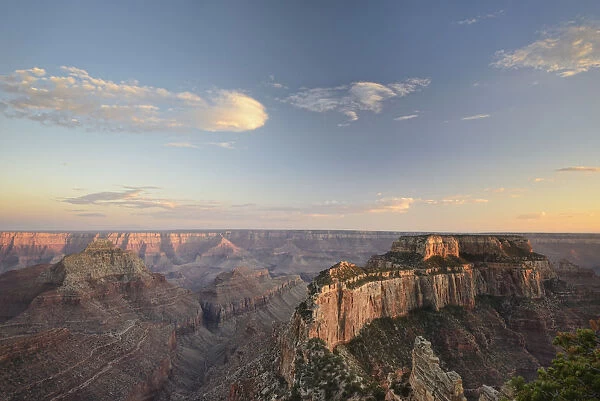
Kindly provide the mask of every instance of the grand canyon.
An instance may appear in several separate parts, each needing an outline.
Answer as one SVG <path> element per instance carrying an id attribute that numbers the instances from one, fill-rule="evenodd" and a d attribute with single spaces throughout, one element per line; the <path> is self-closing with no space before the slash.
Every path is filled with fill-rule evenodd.
<path id="1" fill-rule="evenodd" d="M 504 383 L 516 373 L 531 379 L 539 367 L 548 365 L 558 350 L 551 343 L 556 332 L 584 327 L 599 316 L 600 279 L 592 269 L 577 266 L 570 257 L 592 252 L 597 236 L 561 237 L 566 240 L 556 247 L 557 235 L 489 235 L 406 234 L 389 232 L 233 231 L 216 232 L 96 233 L 1 232 L 0 264 L 6 272 L 0 276 L 0 329 L 3 399 L 253 400 L 282 399 L 368 399 L 381 394 L 390 399 L 433 400 L 499 400 Z M 532 243 L 551 249 L 552 259 L 538 252 Z M 591 267 L 597 259 L 586 259 Z"/>
<path id="2" fill-rule="evenodd" d="M 229 0 L 225 1 L 56 0 L 52 1 L 2 1 L 0 14 L 0 401 L 600 401 L 600 134 L 600 0 L 320 1 Z"/>

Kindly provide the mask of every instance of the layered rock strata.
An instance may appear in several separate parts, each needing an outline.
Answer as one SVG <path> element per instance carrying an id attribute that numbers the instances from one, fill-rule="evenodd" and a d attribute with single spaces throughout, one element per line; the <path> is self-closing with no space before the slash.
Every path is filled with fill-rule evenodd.
<path id="1" fill-rule="evenodd" d="M 431 347 L 431 343 L 422 337 L 416 337 L 412 354 L 412 368 L 409 381 L 412 388 L 414 401 L 466 401 L 464 394 L 461 376 L 454 371 L 444 372 L 440 367 L 439 357 L 435 356 Z"/>
<path id="2" fill-rule="evenodd" d="M 442 256 L 440 257 L 454 256 L 459 257 L 459 244 L 456 238 L 448 236 L 432 235 L 428 236 L 402 237 L 392 243 L 391 251 L 395 252 L 416 253 L 422 255 L 424 259 L 434 256 Z"/>
<path id="3" fill-rule="evenodd" d="M 187 267 L 196 267 L 201 266 L 216 267 L 229 262 L 233 258 L 243 259 L 247 262 L 259 261 L 260 265 L 255 267 L 278 266 L 283 271 L 313 271 L 326 263 L 330 265 L 343 258 L 366 261 L 373 252 L 381 252 L 388 248 L 389 242 L 398 237 L 399 233 L 390 232 L 335 231 L 253 230 L 232 230 L 234 231 L 148 232 L 0 232 L 0 273 L 42 263 L 55 263 L 65 255 L 80 252 L 91 242 L 100 238 L 109 239 L 119 248 L 133 252 L 138 255 L 151 270 L 165 272 L 182 272 L 189 274 Z M 230 268 L 250 263 L 242 263 Z"/>
<path id="4" fill-rule="evenodd" d="M 55 265 L 34 266 L 0 276 L 1 314 L 4 321 L 0 326 L 0 388 L 5 399 L 18 400 L 42 399 L 63 400 L 93 399 L 104 400 L 142 400 L 152 398 L 167 378 L 171 369 L 177 334 L 196 329 L 201 325 L 202 313 L 199 303 L 191 292 L 169 284 L 162 275 L 149 272 L 138 257 L 113 246 L 111 241 L 92 242 L 82 253 L 68 256 Z"/>
<path id="5" fill-rule="evenodd" d="M 288 276 L 271 277 L 267 269 L 252 270 L 246 267 L 238 267 L 229 272 L 225 272 L 218 275 L 213 284 L 200 292 L 204 317 L 208 322 L 219 324 L 231 317 L 253 311 L 268 304 L 272 298 L 278 296 L 296 286 L 305 285 L 298 275 Z"/>
<path id="6" fill-rule="evenodd" d="M 472 308 L 478 295 L 508 296 L 539 298 L 544 296 L 542 271 L 549 266 L 548 261 L 541 255 L 533 253 L 526 239 L 518 237 L 464 236 L 432 236 L 403 237 L 393 243 L 391 251 L 384 255 L 373 256 L 364 269 L 348 262 L 341 262 L 323 273 L 312 283 L 312 295 L 304 312 L 309 319 L 308 336 L 322 339 L 331 350 L 337 345 L 350 341 L 364 325 L 377 318 L 404 316 L 412 310 L 428 307 L 437 310 L 448 305 L 454 305 Z"/>
<path id="7" fill-rule="evenodd" d="M 449 399 L 495 401 L 506 394 L 498 390 L 508 378 L 520 375 L 532 380 L 539 368 L 548 365 L 557 352 L 551 341 L 558 331 L 567 331 L 586 326 L 588 321 L 599 313 L 597 290 L 600 279 L 591 272 L 580 269 L 565 262 L 555 272 L 546 257 L 534 252 L 527 239 L 517 236 L 464 236 L 423 236 L 400 238 L 386 254 L 372 257 L 364 268 L 348 262 L 340 262 L 317 276 L 309 286 L 309 298 L 300 304 L 285 331 L 278 336 L 277 373 L 285 378 L 291 394 L 307 399 L 349 399 L 385 395 L 386 399 L 437 400 Z M 340 370 L 357 373 L 324 378 L 323 372 L 337 372 L 331 366 L 348 367 Z M 412 345 L 419 335 L 433 340 L 428 353 L 420 338 L 414 351 Z M 316 345 L 321 358 L 311 359 L 310 349 Z M 254 387 L 257 393 L 268 392 L 267 385 Z M 452 373 L 446 374 L 447 369 L 460 372 L 460 377 Z M 432 346 L 442 362 L 431 353 Z"/>
<path id="8" fill-rule="evenodd" d="M 455 268 L 453 272 L 443 272 L 438 267 L 418 270 L 402 270 L 383 272 L 374 275 L 363 273 L 344 282 L 337 280 L 320 288 L 318 294 L 314 297 L 309 336 L 323 339 L 331 350 L 339 344 L 348 342 L 357 335 L 362 327 L 376 318 L 403 316 L 412 310 L 427 307 L 437 310 L 447 305 L 474 306 L 477 293 L 478 278 L 471 265 L 466 264 Z M 334 272 L 339 267 L 333 267 Z"/>

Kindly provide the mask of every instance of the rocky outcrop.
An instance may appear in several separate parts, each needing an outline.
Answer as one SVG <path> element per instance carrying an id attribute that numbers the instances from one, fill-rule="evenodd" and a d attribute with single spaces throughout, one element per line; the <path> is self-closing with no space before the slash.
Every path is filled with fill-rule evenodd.
<path id="1" fill-rule="evenodd" d="M 171 285 L 159 274 L 151 273 L 136 255 L 114 247 L 109 240 L 92 242 L 82 253 L 68 256 L 55 265 L 43 265 L 26 268 L 0 276 L 0 291 L 3 303 L 16 306 L 0 308 L 5 321 L 0 326 L 0 387 L 4 396 L 10 400 L 41 399 L 69 400 L 84 399 L 123 399 L 140 400 L 152 398 L 167 378 L 171 369 L 177 334 L 197 329 L 202 321 L 202 311 L 196 297 L 189 291 Z"/>
<path id="2" fill-rule="evenodd" d="M 66 256 L 52 268 L 48 277 L 51 282 L 60 283 L 63 290 L 71 289 L 75 290 L 87 286 L 93 282 L 116 279 L 123 282 L 142 279 L 149 280 L 152 276 L 151 272 L 147 269 L 142 260 L 131 252 L 126 252 L 119 248 L 115 248 L 111 240 L 101 239 L 89 244 L 83 252 Z"/>
<path id="3" fill-rule="evenodd" d="M 491 260 L 505 259 L 514 257 L 519 258 L 530 256 L 534 256 L 530 242 L 527 238 L 520 236 L 497 236 L 475 235 L 456 235 L 459 246 L 461 255 L 468 256 L 470 259 Z"/>
<path id="4" fill-rule="evenodd" d="M 498 398 L 499 400 L 501 393 L 496 390 L 492 387 L 485 385 L 483 385 L 479 390 L 479 396 L 478 401 L 498 401 Z"/>
<path id="5" fill-rule="evenodd" d="M 402 237 L 393 243 L 391 251 L 384 255 L 373 256 L 364 269 L 347 262 L 341 262 L 318 276 L 313 283 L 311 296 L 302 312 L 309 321 L 308 336 L 323 339 L 330 349 L 355 337 L 364 325 L 378 318 L 403 316 L 416 309 L 427 308 L 438 310 L 448 305 L 453 305 L 473 308 L 477 295 L 510 296 L 532 298 L 541 298 L 544 294 L 542 268 L 548 265 L 548 261 L 541 255 L 533 253 L 526 239 L 520 237 L 462 236 L 448 236 L 433 235 Z M 462 253 L 462 243 L 469 252 Z M 489 249 L 491 254 L 484 253 Z"/>
<path id="6" fill-rule="evenodd" d="M 461 376 L 454 371 L 444 372 L 440 367 L 439 357 L 435 356 L 431 347 L 431 343 L 422 337 L 416 337 L 412 354 L 412 369 L 409 381 L 412 388 L 414 401 L 466 401 L 464 394 Z"/>
<path id="7" fill-rule="evenodd" d="M 433 256 L 447 257 L 448 256 L 459 256 L 459 245 L 457 239 L 450 236 L 431 235 L 427 236 L 401 237 L 392 244 L 391 252 L 416 253 L 420 255 L 424 258 L 422 259 L 427 259 Z"/>
<path id="8" fill-rule="evenodd" d="M 470 236 L 454 236 L 456 243 L 445 236 L 400 238 L 389 253 L 372 257 L 364 268 L 348 262 L 341 262 L 320 273 L 309 286 L 310 297 L 298 307 L 285 332 L 279 336 L 278 374 L 284 377 L 290 389 L 308 400 L 324 379 L 319 374 L 322 361 L 306 359 L 308 344 L 322 344 L 321 356 L 333 350 L 343 366 L 360 367 L 362 380 L 373 380 L 382 387 L 366 394 L 386 394 L 387 399 L 443 400 L 448 399 L 491 401 L 507 394 L 485 384 L 500 388 L 511 376 L 520 375 L 532 380 L 540 367 L 548 365 L 557 352 L 551 341 L 558 331 L 567 331 L 587 325 L 587 321 L 599 313 L 597 277 L 564 262 L 553 277 L 543 272 L 551 268 L 548 259 L 533 251 L 527 239 L 517 236 Z M 412 342 L 419 336 L 432 339 L 432 345 L 421 349 L 412 350 Z M 330 387 L 330 394 L 338 394 L 349 388 L 334 383 Z M 431 346 L 442 359 L 442 363 L 432 354 Z M 461 376 L 443 372 L 447 370 L 459 371 Z M 406 372 L 413 372 L 408 381 Z M 425 344 L 420 338 L 416 344 Z"/>
<path id="9" fill-rule="evenodd" d="M 439 269 L 405 270 L 378 273 L 374 275 L 365 273 L 356 276 L 344 282 L 337 279 L 330 284 L 322 286 L 312 301 L 313 304 L 309 336 L 323 339 L 331 350 L 339 344 L 348 342 L 357 335 L 362 327 L 376 318 L 404 316 L 412 310 L 427 307 L 437 310 L 448 305 L 456 305 L 468 307 L 474 307 L 477 287 L 477 278 L 471 265 L 454 267 L 452 272 L 443 272 Z"/>
<path id="10" fill-rule="evenodd" d="M 231 317 L 255 310 L 268 304 L 271 299 L 278 296 L 296 286 L 305 285 L 299 276 L 287 276 L 271 277 L 267 269 L 253 270 L 246 267 L 238 267 L 229 272 L 219 274 L 211 286 L 201 291 L 200 295 L 205 321 L 215 324 L 220 324 Z"/>

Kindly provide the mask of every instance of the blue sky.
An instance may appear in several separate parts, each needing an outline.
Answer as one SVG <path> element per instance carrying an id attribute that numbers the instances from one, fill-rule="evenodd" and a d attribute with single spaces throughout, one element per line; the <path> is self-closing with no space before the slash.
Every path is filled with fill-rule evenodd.
<path id="1" fill-rule="evenodd" d="M 0 18 L 0 112 L 0 230 L 232 228 L 298 228 L 451 231 L 600 231 L 600 147 L 598 97 L 600 90 L 600 4 L 596 1 L 505 1 L 275 2 L 114 2 L 21 2 L 4 5 Z"/>

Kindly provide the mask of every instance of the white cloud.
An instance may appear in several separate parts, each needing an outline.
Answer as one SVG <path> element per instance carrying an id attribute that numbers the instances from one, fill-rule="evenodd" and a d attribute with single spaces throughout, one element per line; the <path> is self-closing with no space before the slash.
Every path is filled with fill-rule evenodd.
<path id="1" fill-rule="evenodd" d="M 520 68 L 525 67 L 543 70 L 547 72 L 554 72 L 563 77 L 568 77 L 600 67 L 600 24 L 591 24 L 589 25 L 567 25 L 549 32 L 544 32 L 539 40 L 512 52 L 500 51 L 496 53 L 496 61 L 491 64 L 499 68 Z"/>
<path id="2" fill-rule="evenodd" d="M 386 85 L 373 82 L 355 82 L 349 85 L 342 85 L 337 87 L 304 89 L 287 97 L 283 101 L 300 108 L 319 113 L 333 111 L 341 113 L 348 117 L 348 121 L 354 121 L 358 120 L 360 112 L 365 111 L 380 113 L 385 102 L 393 98 L 403 97 L 430 85 L 430 79 L 420 78 L 412 78 L 401 82 L 391 83 Z"/>
<path id="3" fill-rule="evenodd" d="M 235 146 L 235 142 L 233 141 L 228 141 L 226 142 L 208 142 L 207 145 L 210 145 L 219 147 L 230 150 L 235 149 L 234 144 Z"/>
<path id="4" fill-rule="evenodd" d="M 466 121 L 471 120 L 475 120 L 487 118 L 491 117 L 491 115 L 489 114 L 476 114 L 478 115 L 467 116 L 460 119 Z"/>
<path id="5" fill-rule="evenodd" d="M 46 124 L 73 127 L 79 126 L 99 130 L 139 132 L 158 131 L 178 132 L 194 130 L 239 132 L 253 130 L 263 126 L 269 117 L 265 108 L 260 102 L 239 91 L 214 90 L 205 98 L 190 92 L 171 92 L 163 88 L 141 85 L 136 81 L 116 83 L 91 76 L 87 71 L 74 67 L 63 67 L 59 75 L 50 75 L 43 69 L 35 67 L 28 70 L 18 70 L 8 75 L 0 75 L 0 93 L 4 93 L 4 99 L 0 101 L 0 110 L 8 117 L 29 119 Z"/>
<path id="6" fill-rule="evenodd" d="M 413 114 L 411 115 L 407 115 L 394 118 L 394 120 L 398 121 L 402 121 L 412 119 L 419 117 L 419 115 L 417 114 Z"/>
<path id="7" fill-rule="evenodd" d="M 591 172 L 593 173 L 600 172 L 600 167 L 584 166 L 571 166 L 573 167 L 568 167 L 562 168 L 555 170 L 558 172 Z"/>
<path id="8" fill-rule="evenodd" d="M 497 11 L 492 13 L 480 15 L 478 15 L 474 17 L 464 19 L 456 22 L 457 24 L 462 25 L 471 25 L 481 21 L 482 20 L 494 18 L 498 17 L 504 14 L 504 10 L 499 10 Z"/>
<path id="9" fill-rule="evenodd" d="M 190 143 L 188 142 L 172 142 L 162 145 L 166 147 L 183 148 L 194 148 L 194 149 L 198 148 L 198 146 Z"/>

